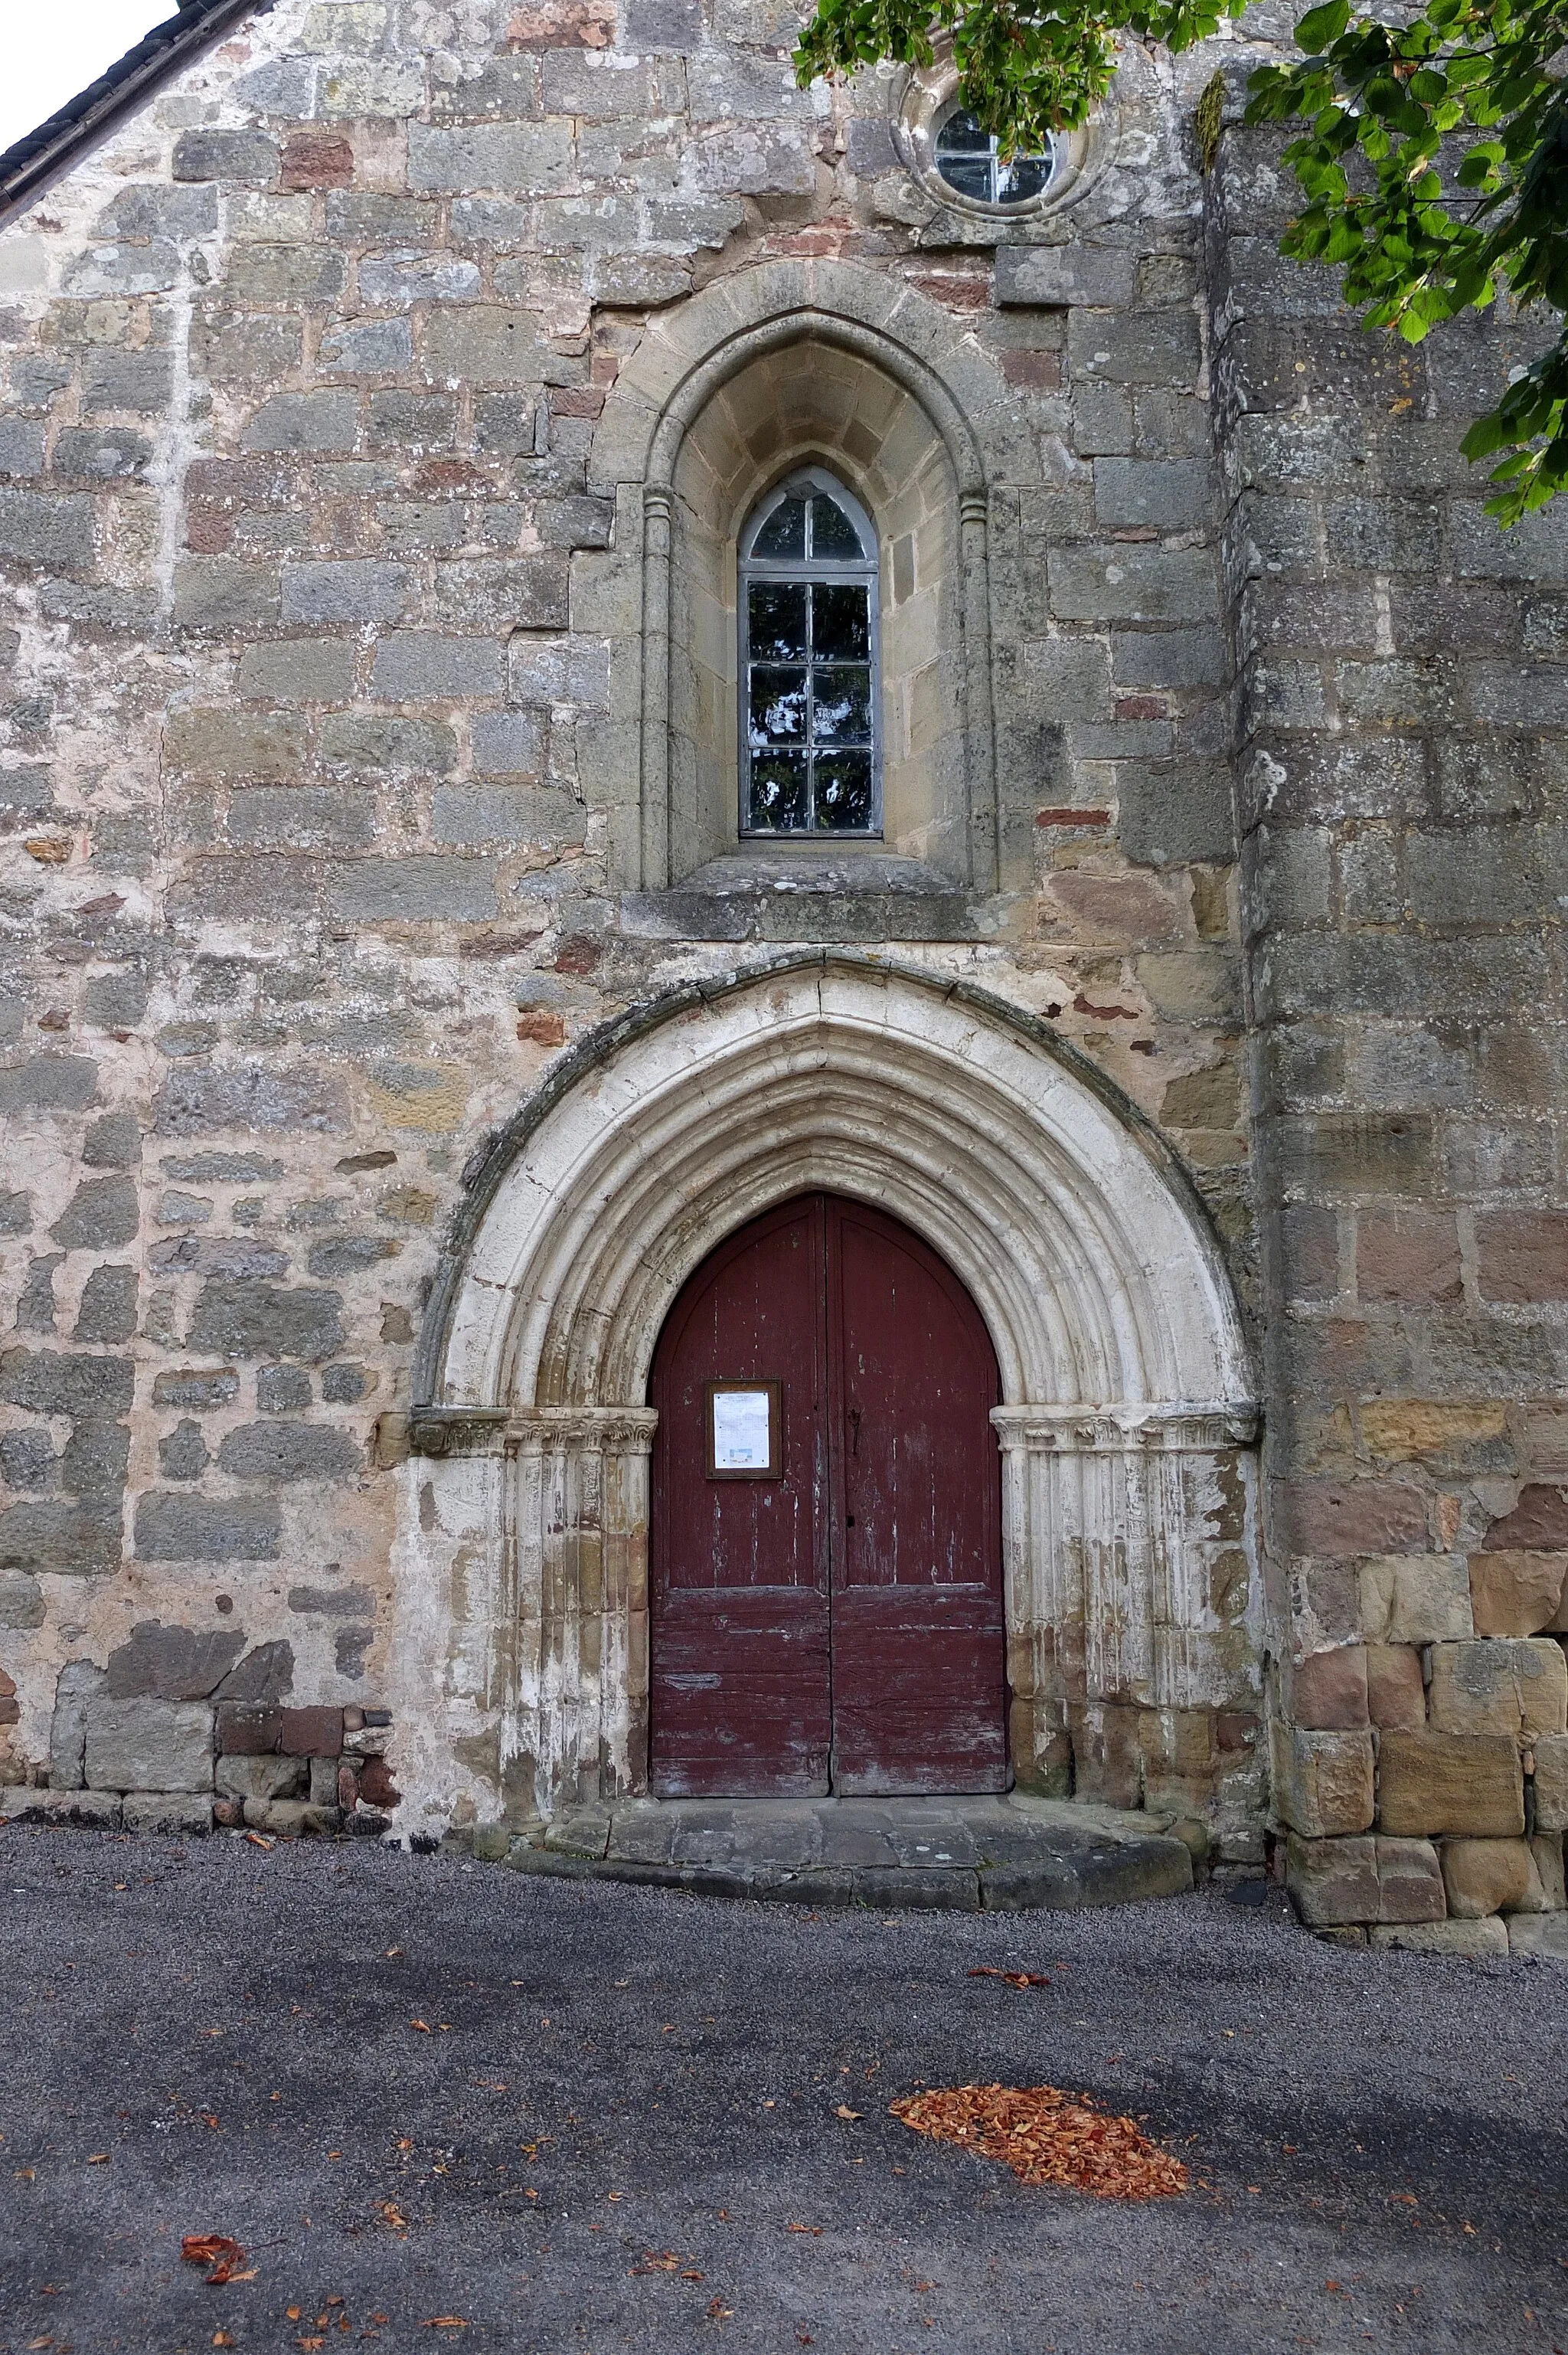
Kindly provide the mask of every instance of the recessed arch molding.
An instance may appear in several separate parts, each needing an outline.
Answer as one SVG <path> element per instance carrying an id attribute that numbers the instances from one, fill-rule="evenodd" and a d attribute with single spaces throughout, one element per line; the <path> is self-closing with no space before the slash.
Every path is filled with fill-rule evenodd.
<path id="1" fill-rule="evenodd" d="M 937 304 L 906 283 L 840 261 L 770 261 L 731 274 L 652 320 L 606 400 L 588 464 L 590 489 L 615 502 L 616 558 L 635 554 L 640 581 L 621 609 L 611 667 L 635 686 L 636 772 L 620 782 L 610 813 L 611 858 L 626 891 L 660 893 L 721 847 L 712 837 L 723 788 L 704 785 L 705 747 L 691 743 L 686 710 L 705 701 L 688 688 L 683 671 L 710 660 L 702 613 L 719 602 L 715 581 L 692 588 L 713 557 L 683 544 L 682 453 L 725 394 L 740 380 L 779 385 L 795 353 L 802 362 L 789 387 L 797 454 L 835 459 L 834 436 L 843 429 L 824 406 L 821 434 L 812 429 L 811 391 L 821 381 L 812 353 L 856 364 L 868 384 L 895 388 L 925 423 L 946 479 L 941 515 L 925 514 L 926 562 L 950 599 L 951 678 L 935 697 L 916 688 L 908 836 L 939 845 L 939 864 L 958 884 L 984 896 L 1002 881 L 1003 829 L 998 815 L 988 526 L 990 482 L 1038 480 L 1040 463 L 1001 375 L 975 341 Z M 737 495 L 746 506 L 766 485 L 767 437 L 758 433 L 758 476 Z M 948 711 L 951 741 L 922 741 L 937 711 Z M 929 458 L 905 451 L 908 481 L 931 472 Z M 734 688 L 723 677 L 708 684 L 706 702 Z"/>
<path id="2" fill-rule="evenodd" d="M 399 1549 L 406 1661 L 429 1722 L 477 1769 L 473 1805 L 530 1821 L 568 1801 L 646 1787 L 648 1373 L 664 1316 L 688 1275 L 726 1235 L 779 1201 L 819 1187 L 880 1205 L 919 1232 L 970 1290 L 998 1350 L 1013 1770 L 1022 1785 L 1091 1794 L 1115 1786 L 1115 1745 L 1137 1734 L 1140 1756 L 1168 1759 L 1152 1801 L 1240 1820 L 1254 1799 L 1251 1755 L 1224 1759 L 1214 1728 L 1255 1714 L 1258 1672 L 1252 1460 L 1254 1386 L 1236 1302 L 1216 1237 L 1171 1152 L 1111 1085 L 1040 1025 L 972 986 L 870 957 L 820 952 L 680 993 L 615 1025 L 567 1062 L 478 1165 L 428 1315 L 409 1425 L 409 1523 Z"/>

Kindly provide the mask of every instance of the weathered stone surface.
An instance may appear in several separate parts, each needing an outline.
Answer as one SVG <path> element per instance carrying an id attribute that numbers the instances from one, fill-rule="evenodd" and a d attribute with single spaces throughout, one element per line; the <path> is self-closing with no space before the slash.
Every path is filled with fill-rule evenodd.
<path id="1" fill-rule="evenodd" d="M 207 1699 L 217 1688 L 245 1646 L 241 1632 L 218 1629 L 201 1632 L 153 1620 L 134 1625 L 129 1640 L 109 1654 L 102 1689 L 109 1699 L 154 1698 L 164 1701 Z"/>
<path id="2" fill-rule="evenodd" d="M 1287 1877 L 1289 1892 L 1302 1921 L 1312 1927 L 1371 1922 L 1378 1918 L 1379 1891 L 1374 1839 L 1369 1837 L 1315 1839 L 1291 1834 L 1287 1848 Z"/>
<path id="3" fill-rule="evenodd" d="M 1473 1629 L 1467 1565 L 1463 1556 L 1411 1554 L 1376 1556 L 1361 1561 L 1359 1572 L 1361 1624 L 1369 1641 L 1387 1645 L 1414 1645 L 1446 1642 L 1471 1636 Z"/>
<path id="4" fill-rule="evenodd" d="M 307 1762 L 302 1758 L 270 1755 L 247 1756 L 225 1754 L 217 1759 L 213 1778 L 218 1792 L 263 1802 L 302 1796 L 308 1778 Z"/>
<path id="5" fill-rule="evenodd" d="M 1293 1665 L 1290 1686 L 1290 1712 L 1297 1724 L 1305 1729 L 1356 1729 L 1369 1723 L 1369 1682 L 1366 1647 L 1357 1645 L 1316 1653 Z"/>
<path id="6" fill-rule="evenodd" d="M 218 1454 L 219 1467 L 238 1477 L 271 1483 L 307 1480 L 339 1480 L 352 1476 L 362 1468 L 363 1452 L 342 1429 L 277 1421 L 247 1425 L 227 1434 Z"/>
<path id="7" fill-rule="evenodd" d="M 1564 1844 L 1563 1835 L 1538 1832 L 1530 1838 L 1529 1845 L 1542 1885 L 1546 1910 L 1552 1912 L 1568 1911 L 1568 1886 L 1564 1871 Z"/>
<path id="8" fill-rule="evenodd" d="M 1516 1914 L 1509 1916 L 1506 1924 L 1509 1952 L 1512 1955 L 1568 1965 L 1568 1913 L 1556 1913 L 1538 1915 Z"/>
<path id="9" fill-rule="evenodd" d="M 1459 1734 L 1514 1733 L 1525 1739 L 1568 1731 L 1568 1668 L 1562 1646 L 1549 1638 L 1481 1641 L 1434 1646 L 1431 1655 L 1429 1720 L 1434 1731 Z"/>
<path id="10" fill-rule="evenodd" d="M 86 1780 L 85 1761 L 88 1706 L 103 1692 L 103 1671 L 90 1661 L 69 1662 L 59 1672 L 50 1725 L 49 1748 L 49 1779 L 52 1789 L 73 1790 L 83 1787 Z"/>
<path id="11" fill-rule="evenodd" d="M 0 1352 L 0 1401 L 35 1414 L 72 1416 L 94 1413 L 117 1414 L 130 1408 L 134 1388 L 134 1369 L 127 1359 L 99 1354 L 15 1348 Z"/>
<path id="12" fill-rule="evenodd" d="M 1524 1831 L 1522 1781 L 1518 1745 L 1512 1736 L 1493 1734 L 1459 1735 L 1432 1730 L 1425 1732 L 1385 1732 L 1378 1745 L 1378 1803 L 1380 1829 L 1392 1834 L 1518 1837 Z"/>
<path id="13" fill-rule="evenodd" d="M 1277 1727 L 1274 1751 L 1276 1804 L 1284 1820 L 1295 1830 L 1313 1839 L 1358 1833 L 1370 1828 L 1373 1819 L 1374 1750 L 1370 1732 L 1312 1732 Z"/>
<path id="14" fill-rule="evenodd" d="M 273 1561 L 280 1554 L 281 1516 L 276 1502 L 260 1497 L 223 1497 L 149 1490 L 137 1498 L 133 1536 L 136 1554 L 143 1561 Z"/>
<path id="15" fill-rule="evenodd" d="M 1368 1935 L 1373 1947 L 1471 1959 L 1508 1954 L 1510 1942 L 1510 1925 L 1496 1918 L 1469 1921 L 1449 1920 L 1390 1927 L 1374 1927 Z"/>
<path id="16" fill-rule="evenodd" d="M 1555 1835 L 1568 1830 L 1568 1734 L 1538 1735 L 1531 1745 L 1534 1773 L 1535 1824 L 1540 1832 Z"/>
<path id="17" fill-rule="evenodd" d="M 0 1628 L 25 1631 L 37 1629 L 44 1624 L 47 1614 L 42 1591 L 37 1579 L 23 1572 L 11 1572 L 0 1574 Z"/>
<path id="18" fill-rule="evenodd" d="M 1425 1695 L 1420 1652 L 1413 1646 L 1368 1645 L 1365 1648 L 1368 1715 L 1372 1723 L 1383 1731 L 1422 1731 L 1425 1722 Z"/>
<path id="19" fill-rule="evenodd" d="M 1468 1557 L 1472 1607 L 1476 1634 L 1484 1636 L 1529 1636 L 1552 1625 L 1561 1607 L 1568 1577 L 1568 1553 L 1528 1550 L 1495 1550 Z"/>
<path id="20" fill-rule="evenodd" d="M 1440 1853 L 1449 1913 L 1455 1919 L 1474 1920 L 1500 1913 L 1545 1912 L 1546 1901 L 1530 1844 L 1523 1839 L 1458 1838 L 1443 1841 Z"/>
<path id="21" fill-rule="evenodd" d="M 281 1286 L 252 1280 L 215 1278 L 203 1284 L 188 1335 L 190 1346 L 242 1358 L 294 1357 L 314 1363 L 340 1353 L 344 1344 L 341 1295 L 332 1290 Z M 4 1381 L 4 1360 L 0 1359 L 0 1386 Z"/>
<path id="22" fill-rule="evenodd" d="M 202 1702 L 98 1698 L 86 1703 L 86 1781 L 92 1789 L 168 1793 L 210 1791 L 213 1777 L 212 1710 Z"/>
<path id="23" fill-rule="evenodd" d="M 1375 1845 L 1379 1893 L 1377 1920 L 1387 1924 L 1443 1920 L 1446 1904 L 1444 1881 L 1437 1851 L 1430 1842 L 1417 1839 L 1378 1837 Z"/>
<path id="24" fill-rule="evenodd" d="M 119 1176 L 85 1179 L 50 1231 L 52 1237 L 68 1249 L 113 1249 L 133 1241 L 139 1227 L 139 1208 L 136 1186 L 131 1178 Z"/>
<path id="25" fill-rule="evenodd" d="M 174 1792 L 126 1792 L 122 1804 L 122 1824 L 125 1832 L 166 1837 L 200 1836 L 213 1829 L 213 1810 L 210 1798 L 196 1794 Z"/>

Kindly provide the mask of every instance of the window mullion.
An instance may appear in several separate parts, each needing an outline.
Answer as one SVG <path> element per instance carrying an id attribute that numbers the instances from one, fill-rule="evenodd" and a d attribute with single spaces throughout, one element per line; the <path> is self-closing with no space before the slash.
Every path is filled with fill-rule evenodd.
<path id="1" fill-rule="evenodd" d="M 815 833 L 817 825 L 815 788 L 814 672 L 814 582 L 808 577 L 806 582 L 807 622 L 806 641 L 806 748 L 808 793 L 807 810 L 807 832 Z"/>

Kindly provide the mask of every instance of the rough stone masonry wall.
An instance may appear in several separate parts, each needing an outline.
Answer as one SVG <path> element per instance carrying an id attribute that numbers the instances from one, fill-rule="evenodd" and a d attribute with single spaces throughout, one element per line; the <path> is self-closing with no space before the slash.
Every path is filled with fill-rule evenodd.
<path id="1" fill-rule="evenodd" d="M 1515 1091 L 1506 1124 L 1467 1119 L 1468 1050 L 1382 1023 L 1381 1002 L 1436 1006 L 1436 947 L 1410 968 L 1379 879 L 1385 837 L 1328 783 L 1251 826 L 1259 1004 L 1270 1134 L 1340 1157 L 1285 1182 L 1293 1322 L 1276 1328 L 1254 1257 L 1210 341 L 1290 340 L 1295 282 L 1272 266 L 1261 212 L 1215 261 L 1217 326 L 1200 285 L 1202 191 L 1188 126 L 1213 59 L 1126 60 L 1112 164 L 1071 217 L 999 229 L 942 212 L 896 163 L 885 80 L 801 96 L 786 64 L 795 16 L 761 0 L 547 0 L 541 6 L 289 0 L 209 54 L 0 234 L 3 888 L 5 1188 L 0 1196 L 0 1700 L 14 1782 L 44 1786 L 54 1724 L 83 1708 L 391 1710 L 401 1832 L 493 1817 L 499 1635 L 469 1625 L 461 1543 L 411 1620 L 387 1565 L 432 1506 L 416 1465 L 382 1469 L 376 1425 L 404 1410 L 419 1314 L 470 1157 L 567 1048 L 629 1005 L 769 952 L 629 930 L 605 875 L 604 742 L 620 719 L 599 616 L 618 585 L 610 510 L 586 495 L 586 455 L 604 394 L 654 309 L 764 258 L 825 255 L 898 280 L 937 306 L 1012 387 L 1011 458 L 990 497 L 999 769 L 1033 837 L 1033 879 L 898 956 L 969 977 L 1054 1023 L 1166 1131 L 1207 1197 L 1270 1357 L 1279 1494 L 1319 1514 L 1299 1580 L 1301 1650 L 1361 1656 L 1359 1557 L 1394 1558 L 1374 1668 L 1410 1678 L 1410 1586 L 1476 1550 L 1520 1551 L 1508 1515 L 1557 1499 L 1546 1423 L 1486 1402 L 1547 1388 L 1545 1322 L 1519 1308 L 1434 1313 L 1448 1355 L 1390 1390 L 1439 1414 L 1442 1449 L 1368 1422 L 1361 1386 L 1317 1366 L 1318 1335 L 1404 1328 L 1420 1309 L 1334 1317 L 1325 1216 L 1385 1285 L 1450 1283 L 1437 1245 L 1473 1195 L 1543 1215 L 1535 1104 L 1550 1099 L 1537 950 L 1489 939 L 1452 953 L 1456 977 L 1507 953 L 1526 986 L 1492 979 L 1491 1086 Z M 1354 575 L 1371 696 L 1434 692 L 1418 626 L 1470 645 L 1498 592 L 1464 577 L 1443 603 L 1425 578 L 1423 484 L 1384 509 L 1396 554 L 1297 548 L 1285 527 L 1347 476 L 1333 415 L 1349 361 L 1269 461 L 1227 410 L 1225 464 L 1266 470 L 1232 515 L 1254 517 L 1290 655 L 1251 665 L 1256 759 L 1326 778 L 1359 732 L 1310 699 L 1330 570 Z M 1241 1855 L 1262 1853 L 1258 1698 L 1244 1678 L 1227 1710 L 1175 1714 L 1122 1693 L 1063 1732 L 1062 1777 L 1127 1803 L 1178 1784 Z M 1425 892 L 1493 868 L 1495 763 L 1436 806 L 1455 834 L 1410 837 Z M 1284 1751 L 1288 1794 L 1371 1776 L 1372 1734 L 1315 1723 L 1309 1670 L 1278 1697 L 1306 1729 Z M 410 1777 L 398 1756 L 426 1671 L 471 1698 L 474 1740 Z M 1310 899 L 1330 836 L 1369 978 L 1343 996 L 1347 934 Z M 1296 410 L 1302 380 L 1287 355 L 1279 381 L 1231 405 Z M 1363 1834 L 1372 1817 L 1319 1819 L 1293 1795 L 1286 1806 L 1305 1836 Z M 1286 1405 L 1296 1382 L 1346 1407 L 1307 1430 Z M 1209 1598 L 1216 1624 L 1249 1624 L 1245 1574 Z M 1421 761 L 1458 754 L 1424 706 Z M 1388 1442 L 1414 1466 L 1373 1477 L 1371 1449 Z M 1525 644 L 1550 650 L 1550 597 Z M 1381 1211 L 1352 1207 L 1379 1167 Z M 1249 329 L 1240 288 L 1274 318 Z"/>
<path id="2" fill-rule="evenodd" d="M 1290 1630 L 1275 1673 L 1274 1803 L 1288 1835 L 1288 1880 L 1304 1919 L 1354 1942 L 1568 1954 L 1562 1840 L 1568 1819 L 1568 1218 L 1563 1206 L 1564 815 L 1568 815 L 1568 510 L 1554 507 L 1506 536 L 1488 518 L 1458 438 L 1524 349 L 1516 331 L 1487 322 L 1446 330 L 1419 350 L 1365 336 L 1337 309 L 1334 280 L 1282 263 L 1274 250 L 1289 202 L 1269 140 L 1229 128 L 1208 191 L 1216 407 L 1229 506 L 1227 560 L 1242 669 L 1240 803 L 1266 1265 L 1267 1573 L 1276 1624 Z"/>

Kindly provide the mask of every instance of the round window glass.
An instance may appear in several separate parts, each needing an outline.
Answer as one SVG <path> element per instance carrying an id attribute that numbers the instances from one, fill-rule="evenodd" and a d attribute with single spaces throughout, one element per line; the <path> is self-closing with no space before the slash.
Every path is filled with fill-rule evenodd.
<path id="1" fill-rule="evenodd" d="M 1055 166 L 1055 153 L 1014 155 L 1004 160 L 999 154 L 997 138 L 984 131 L 973 114 L 966 110 L 957 110 L 948 114 L 936 136 L 933 153 L 938 174 L 955 192 L 975 202 L 999 207 L 1022 205 L 1040 196 L 1050 184 Z"/>

